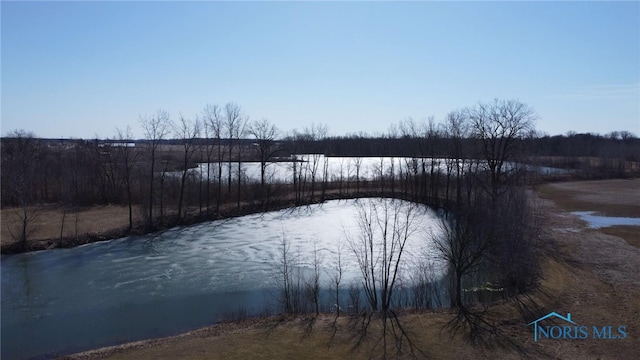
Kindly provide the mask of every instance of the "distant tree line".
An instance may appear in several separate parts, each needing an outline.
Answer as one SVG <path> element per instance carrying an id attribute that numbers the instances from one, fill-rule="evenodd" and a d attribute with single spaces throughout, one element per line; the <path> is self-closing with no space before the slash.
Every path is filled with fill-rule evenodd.
<path id="1" fill-rule="evenodd" d="M 569 134 L 565 136 L 541 136 L 531 125 L 515 131 L 491 134 L 473 119 L 482 118 L 489 107 L 506 108 L 525 105 L 516 101 L 497 100 L 477 106 L 479 114 L 472 115 L 469 109 L 453 111 L 439 124 L 433 118 L 420 122 L 408 119 L 392 125 L 386 135 L 330 136 L 328 128 L 320 124 L 284 133 L 268 120 L 250 120 L 236 103 L 206 105 L 201 113 L 189 118 L 181 115 L 176 120 L 163 110 L 140 117 L 139 122 L 144 131 L 144 139 L 133 139 L 130 128 L 116 130 L 113 137 L 106 139 L 39 139 L 31 132 L 15 130 L 2 139 L 2 206 L 21 207 L 25 230 L 14 229 L 17 237 L 26 238 L 31 209 L 43 204 L 57 204 L 75 212 L 82 206 L 114 204 L 126 205 L 129 210 L 128 230 L 141 225 L 149 230 L 183 222 L 188 218 L 211 219 L 247 206 L 265 209 L 291 201 L 296 205 L 323 200 L 330 194 L 357 195 L 372 190 L 443 206 L 452 201 L 465 174 L 475 170 L 469 181 L 486 188 L 495 200 L 496 187 L 507 175 L 521 181 L 526 170 L 515 164 L 529 163 L 578 169 L 589 177 L 626 176 L 638 171 L 640 140 L 629 132 L 613 132 L 604 136 L 588 134 Z M 363 157 L 386 156 L 375 167 L 376 179 L 364 179 Z M 283 161 L 289 165 L 291 176 L 289 180 L 274 179 L 273 163 Z M 260 163 L 260 180 L 252 181 L 246 174 L 246 161 Z M 350 157 L 340 163 L 340 169 L 329 174 L 328 156 Z M 505 152 L 494 153 L 501 146 L 505 146 Z"/>

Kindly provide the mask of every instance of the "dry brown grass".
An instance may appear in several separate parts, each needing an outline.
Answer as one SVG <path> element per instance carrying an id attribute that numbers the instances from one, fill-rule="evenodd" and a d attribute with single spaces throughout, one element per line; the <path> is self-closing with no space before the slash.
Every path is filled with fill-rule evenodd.
<path id="1" fill-rule="evenodd" d="M 598 229 L 603 233 L 619 237 L 624 239 L 631 245 L 640 248 L 640 226 L 629 226 L 619 225 Z"/>
<path id="2" fill-rule="evenodd" d="M 571 182 L 547 184 L 537 187 L 541 197 L 551 200 L 568 211 L 594 211 L 605 216 L 626 217 L 640 217 L 640 179 L 615 179 L 607 180 Z M 613 226 L 599 229 L 600 232 L 622 238 L 632 245 L 640 248 L 640 226 Z"/>
<path id="3" fill-rule="evenodd" d="M 66 210 L 66 215 L 64 215 L 65 210 L 59 207 L 45 206 L 37 208 L 35 219 L 30 227 L 31 231 L 29 240 L 35 242 L 42 240 L 59 238 L 64 217 L 63 237 L 72 237 L 76 236 L 76 215 L 77 217 L 77 231 L 78 235 L 90 233 L 102 233 L 107 231 L 124 227 L 128 225 L 128 207 L 124 206 L 109 205 L 107 206 L 96 206 L 85 208 L 81 208 L 76 211 L 72 209 Z M 2 244 L 15 242 L 11 232 L 18 234 L 20 224 L 19 209 L 13 208 L 5 208 L 0 211 L 2 222 L 0 237 Z M 138 220 L 134 208 L 134 221 Z"/>
<path id="4" fill-rule="evenodd" d="M 636 217 L 640 217 L 640 179 L 614 179 L 606 180 L 552 183 L 541 185 L 537 189 L 543 198 L 550 199 L 563 208 L 568 211 L 595 211 L 607 216 Z"/>
<path id="5" fill-rule="evenodd" d="M 245 328 L 241 325 L 222 325 L 225 329 L 219 332 L 207 332 L 213 328 L 197 331 L 178 337 L 156 341 L 135 343 L 124 347 L 105 349 L 75 357 L 75 359 L 93 359 L 97 358 L 114 359 L 198 359 L 213 358 L 236 359 L 382 359 L 385 353 L 383 344 L 381 323 L 374 320 L 369 328 L 368 336 L 358 345 L 359 333 L 352 329 L 354 319 L 342 317 L 337 320 L 335 335 L 333 325 L 334 318 L 330 315 L 321 315 L 318 319 L 299 318 L 283 322 L 277 319 L 268 319 L 260 320 L 249 328 Z M 447 313 L 424 313 L 422 314 L 406 314 L 401 317 L 402 323 L 410 334 L 414 346 L 413 353 L 405 340 L 399 353 L 396 348 L 392 332 L 388 330 L 386 357 L 401 358 L 463 359 L 496 356 L 503 358 L 519 358 L 511 349 L 472 347 L 458 336 L 453 337 L 441 329 L 451 316 Z M 313 320 L 312 330 L 308 329 Z"/>

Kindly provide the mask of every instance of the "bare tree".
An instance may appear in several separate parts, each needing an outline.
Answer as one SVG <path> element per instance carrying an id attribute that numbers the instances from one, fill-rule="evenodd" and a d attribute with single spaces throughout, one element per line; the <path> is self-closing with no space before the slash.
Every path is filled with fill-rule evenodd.
<path id="1" fill-rule="evenodd" d="M 276 271 L 276 276 L 281 283 L 277 300 L 280 304 L 284 312 L 288 314 L 295 314 L 304 312 L 304 304 L 303 300 L 304 294 L 304 284 L 306 283 L 302 271 L 300 250 L 294 252 L 291 248 L 291 244 L 283 232 L 279 242 L 278 261 Z"/>
<path id="2" fill-rule="evenodd" d="M 444 221 L 442 222 L 438 233 L 444 233 L 444 236 L 438 236 L 433 239 L 437 249 L 452 271 L 452 280 L 453 296 L 451 300 L 451 306 L 460 309 L 464 309 L 462 283 L 464 277 L 473 271 L 478 269 L 490 249 L 491 244 L 483 237 L 478 228 L 479 217 L 477 212 L 466 211 L 465 213 L 459 212 L 456 217 L 453 228 Z"/>
<path id="3" fill-rule="evenodd" d="M 201 126 L 199 119 L 193 121 L 188 119 L 181 115 L 180 116 L 180 122 L 174 126 L 174 132 L 180 140 L 182 145 L 183 157 L 182 169 L 180 181 L 180 187 L 178 207 L 177 218 L 179 222 L 182 217 L 182 213 L 184 193 L 185 185 L 187 178 L 189 167 L 193 156 L 197 149 L 197 145 L 194 141 L 199 137 Z"/>
<path id="4" fill-rule="evenodd" d="M 527 135 L 533 128 L 537 116 L 534 110 L 527 105 L 516 100 L 503 100 L 495 99 L 491 102 L 479 104 L 465 110 L 465 116 L 469 119 L 475 137 L 480 140 L 482 147 L 482 153 L 487 163 L 490 176 L 488 190 L 494 203 L 499 193 L 500 184 L 504 182 L 506 164 L 514 158 L 517 153 L 517 140 Z"/>
<path id="5" fill-rule="evenodd" d="M 228 151 L 228 193 L 231 193 L 232 175 L 232 159 L 233 155 L 234 139 L 240 139 L 241 128 L 245 127 L 241 124 L 242 120 L 242 115 L 241 106 L 231 102 L 225 105 L 224 110 L 224 126 L 226 129 L 226 134 L 228 138 L 228 145 L 227 143 Z"/>
<path id="6" fill-rule="evenodd" d="M 203 211 L 203 205 L 205 208 L 206 218 L 209 218 L 210 214 L 211 176 L 211 163 L 213 156 L 213 152 L 215 149 L 212 139 L 212 132 L 207 122 L 205 116 L 201 118 L 196 114 L 197 119 L 200 123 L 203 136 L 203 141 L 201 141 L 199 148 L 200 162 L 205 161 L 206 165 L 206 174 L 203 174 L 204 166 L 200 165 L 198 170 L 199 186 L 199 215 L 202 219 Z M 204 185 L 204 201 L 203 198 L 203 184 L 206 178 L 206 185 Z"/>
<path id="7" fill-rule="evenodd" d="M 433 117 L 429 117 L 428 122 L 425 126 L 425 140 L 428 145 L 428 156 L 430 159 L 430 165 L 429 169 L 430 173 L 428 194 L 431 199 L 432 203 L 435 203 L 439 198 L 438 190 L 440 186 L 439 182 L 440 178 L 440 172 L 438 168 L 438 163 L 436 149 L 436 141 L 441 135 L 439 130 L 436 125 Z"/>
<path id="8" fill-rule="evenodd" d="M 318 250 L 318 240 L 314 238 L 313 245 L 313 249 L 311 262 L 312 270 L 311 277 L 305 281 L 305 285 L 307 297 L 311 302 L 314 307 L 315 313 L 317 317 L 319 314 L 320 288 L 320 280 L 321 270 L 323 258 L 319 248 Z"/>
<path id="9" fill-rule="evenodd" d="M 363 280 L 363 287 L 372 311 L 380 310 L 384 313 L 390 310 L 396 282 L 400 273 L 403 256 L 407 243 L 418 229 L 417 212 L 416 205 L 398 200 L 385 198 L 368 200 L 366 204 L 358 203 L 358 216 L 359 234 L 355 237 L 349 236 L 349 244 L 356 257 Z"/>
<path id="10" fill-rule="evenodd" d="M 465 171 L 470 167 L 466 164 L 471 163 L 469 149 L 465 149 L 464 142 L 470 135 L 469 125 L 463 113 L 459 111 L 452 111 L 447 116 L 445 128 L 445 133 L 450 139 L 449 143 L 448 156 L 445 162 L 446 168 L 446 175 L 445 198 L 447 201 L 451 200 L 450 193 L 451 188 L 455 185 L 455 193 L 453 199 L 459 208 L 462 200 L 462 184 Z"/>
<path id="11" fill-rule="evenodd" d="M 243 154 L 245 147 L 241 144 L 239 144 L 237 153 L 238 153 L 237 161 L 236 174 L 237 180 L 236 199 L 237 209 L 240 210 L 240 205 L 242 194 L 242 184 L 244 176 L 243 163 Z M 249 119 L 245 117 L 239 120 L 236 135 L 239 140 L 245 136 L 246 136 L 247 130 L 247 126 Z"/>
<path id="12" fill-rule="evenodd" d="M 277 128 L 266 119 L 261 119 L 263 120 L 253 122 L 250 127 L 249 131 L 255 139 L 260 162 L 261 190 L 261 201 L 265 202 L 265 183 L 267 166 L 271 164 L 271 161 L 279 149 L 276 142 L 276 139 L 279 133 Z"/>
<path id="13" fill-rule="evenodd" d="M 348 309 L 350 314 L 354 315 L 359 314 L 361 309 L 360 298 L 361 289 L 358 283 L 354 279 L 349 285 L 348 291 L 349 301 Z"/>
<path id="14" fill-rule="evenodd" d="M 169 134 L 169 130 L 171 127 L 171 122 L 169 114 L 163 110 L 158 110 L 153 116 L 140 116 L 140 122 L 142 127 L 147 141 L 146 144 L 148 151 L 150 164 L 149 183 L 149 203 L 147 225 L 148 228 L 153 228 L 153 212 L 154 194 L 153 190 L 155 166 L 158 148 L 162 139 Z"/>
<path id="15" fill-rule="evenodd" d="M 301 187 L 299 179 L 301 169 L 300 161 L 297 155 L 293 154 L 295 155 L 291 155 L 291 165 L 292 179 L 293 189 L 295 197 L 295 204 L 300 206 L 301 200 Z"/>
<path id="16" fill-rule="evenodd" d="M 387 198 L 383 199 L 370 199 L 366 205 L 359 204 L 358 215 L 359 234 L 355 237 L 349 237 L 350 246 L 354 253 L 362 276 L 362 284 L 366 298 L 372 311 L 368 317 L 363 317 L 361 329 L 360 341 L 366 336 L 367 330 L 373 314 L 379 311 L 382 323 L 382 342 L 385 355 L 387 350 L 387 329 L 389 325 L 395 337 L 397 351 L 399 352 L 402 340 L 406 339 L 412 352 L 414 348 L 412 341 L 392 308 L 395 291 L 400 282 L 400 275 L 403 265 L 406 247 L 410 239 L 415 235 L 419 228 L 416 204 Z"/>
<path id="17" fill-rule="evenodd" d="M 316 151 L 314 151 L 308 159 L 307 163 L 311 179 L 310 202 L 313 202 L 315 193 L 315 189 L 316 179 L 318 172 L 319 164 L 323 154 Z M 322 140 L 326 138 L 328 132 L 328 128 L 326 125 L 318 124 L 312 124 L 310 128 L 305 129 L 306 138 L 312 141 L 318 141 Z"/>
<path id="18" fill-rule="evenodd" d="M 329 175 L 329 158 L 326 154 L 323 158 L 323 167 L 322 180 L 322 184 L 321 201 L 325 200 L 326 193 L 328 185 Z"/>
<path id="19" fill-rule="evenodd" d="M 379 178 L 381 192 L 384 193 L 384 165 L 385 167 L 384 161 L 385 157 L 381 156 L 379 158 L 379 163 L 377 164 L 373 164 L 372 167 L 372 173 L 377 173 Z"/>
<path id="20" fill-rule="evenodd" d="M 228 176 L 228 193 L 231 193 L 232 175 L 233 171 L 232 167 L 233 159 L 233 150 L 235 146 L 235 140 L 240 140 L 242 137 L 246 135 L 248 119 L 242 115 L 242 111 L 240 106 L 234 103 L 227 103 L 224 108 L 224 126 L 226 129 L 226 134 L 228 137 Z M 242 157 L 243 147 L 238 141 L 236 155 L 237 198 L 237 208 L 240 208 L 242 173 Z"/>
<path id="21" fill-rule="evenodd" d="M 217 105 L 207 104 L 203 112 L 204 126 L 214 138 L 217 156 L 217 180 L 216 207 L 215 212 L 217 216 L 219 213 L 222 194 L 222 177 L 223 155 L 223 151 L 221 141 L 224 122 L 221 108 Z M 210 153 L 208 150 L 207 161 L 207 210 L 209 207 L 209 201 L 210 166 L 211 158 Z"/>
<path id="22" fill-rule="evenodd" d="M 339 163 L 338 176 L 339 190 L 339 194 L 342 195 L 343 186 L 345 170 L 345 159 L 343 158 L 341 158 Z"/>
<path id="23" fill-rule="evenodd" d="M 8 133 L 8 138 L 5 142 L 5 147 L 3 153 L 3 157 L 9 158 L 3 168 L 3 172 L 8 172 L 4 178 L 8 180 L 8 184 L 3 183 L 3 186 L 7 186 L 12 190 L 10 193 L 19 205 L 19 209 L 16 213 L 20 220 L 20 226 L 16 234 L 12 229 L 9 229 L 15 240 L 19 241 L 23 250 L 27 249 L 27 240 L 32 226 L 32 222 L 36 219 L 38 212 L 33 203 L 35 198 L 34 194 L 35 186 L 34 182 L 38 169 L 38 162 L 43 150 L 35 138 L 34 133 L 23 130 L 17 130 Z"/>
<path id="24" fill-rule="evenodd" d="M 343 259 L 343 255 L 345 248 L 345 244 L 341 238 L 337 238 L 335 251 L 332 257 L 333 261 L 329 270 L 328 269 L 328 274 L 331 280 L 332 287 L 335 292 L 335 298 L 336 318 L 340 316 L 341 309 L 340 306 L 340 288 L 344 274 L 346 270 L 346 265 Z"/>
<path id="25" fill-rule="evenodd" d="M 131 187 L 133 179 L 133 172 L 138 160 L 140 153 L 135 147 L 135 143 L 131 141 L 132 137 L 131 128 L 127 126 L 126 130 L 116 129 L 118 141 L 120 142 L 119 146 L 115 149 L 118 155 L 122 160 L 123 172 L 122 174 L 125 185 L 127 195 L 128 211 L 128 216 L 129 220 L 128 231 L 130 231 L 133 227 L 132 191 Z"/>
<path id="26" fill-rule="evenodd" d="M 354 165 L 356 180 L 356 194 L 360 194 L 360 175 L 363 162 L 363 159 L 360 157 L 356 157 L 354 160 Z"/>
<path id="27" fill-rule="evenodd" d="M 279 252 L 278 251 L 279 261 L 277 271 L 281 281 L 281 286 L 280 295 L 278 299 L 286 314 L 287 313 L 294 313 L 292 289 L 293 285 L 293 262 L 290 244 L 286 237 L 284 234 L 280 237 Z"/>

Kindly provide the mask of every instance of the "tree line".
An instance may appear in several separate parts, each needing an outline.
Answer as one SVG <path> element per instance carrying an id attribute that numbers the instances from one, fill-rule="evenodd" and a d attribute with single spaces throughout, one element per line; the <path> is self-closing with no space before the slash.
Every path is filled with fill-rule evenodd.
<path id="1" fill-rule="evenodd" d="M 295 205 L 324 200 L 328 193 L 359 194 L 373 189 L 442 206 L 458 200 L 463 194 L 459 187 L 465 174 L 473 172 L 469 186 L 487 188 L 493 203 L 497 201 L 498 187 L 519 179 L 525 172 L 523 168 L 513 169 L 515 163 L 535 163 L 576 168 L 582 166 L 593 176 L 625 176 L 637 168 L 640 140 L 629 132 L 613 132 L 605 136 L 572 133 L 565 136 L 540 136 L 533 126 L 535 112 L 519 100 L 497 100 L 450 112 L 439 124 L 433 118 L 420 122 L 409 119 L 391 125 L 387 134 L 375 137 L 364 134 L 340 137 L 330 136 L 327 126 L 314 124 L 302 130 L 285 133 L 267 119 L 250 120 L 239 105 L 230 102 L 224 105 L 209 104 L 192 119 L 181 115 L 175 120 L 164 110 L 139 117 L 139 123 L 144 132 L 144 139 L 134 140 L 130 128 L 117 129 L 111 139 L 63 140 L 38 139 L 34 133 L 17 129 L 2 139 L 2 206 L 19 208 L 22 229 L 12 229 L 15 237 L 26 243 L 30 223 L 41 204 L 57 204 L 71 210 L 98 204 L 119 204 L 128 206 L 128 231 L 141 226 L 147 231 L 180 223 L 193 216 L 202 219 L 219 218 L 222 211 L 250 206 L 264 209 L 291 200 Z M 375 166 L 376 179 L 363 179 L 363 157 L 387 156 Z M 290 180 L 274 179 L 273 164 L 277 162 L 286 162 L 290 169 Z M 251 180 L 246 173 L 246 161 L 259 163 L 260 181 Z M 347 156 L 336 172 L 328 173 L 328 156 Z M 520 116 L 528 121 L 515 121 Z"/>

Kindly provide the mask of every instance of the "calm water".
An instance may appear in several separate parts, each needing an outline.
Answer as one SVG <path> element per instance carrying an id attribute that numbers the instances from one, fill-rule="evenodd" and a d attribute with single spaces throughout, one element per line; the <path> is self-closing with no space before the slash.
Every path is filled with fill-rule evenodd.
<path id="1" fill-rule="evenodd" d="M 622 217 L 612 217 L 596 215 L 594 211 L 580 211 L 571 213 L 580 217 L 583 221 L 587 222 L 590 228 L 598 228 L 621 225 L 625 225 L 640 226 L 640 218 Z"/>
<path id="2" fill-rule="evenodd" d="M 304 154 L 295 156 L 300 162 L 296 164 L 297 172 L 306 174 L 309 182 L 314 166 L 316 174 L 316 181 L 321 181 L 324 177 L 324 166 L 326 161 L 327 169 L 326 173 L 329 180 L 334 181 L 353 179 L 357 176 L 362 180 L 371 180 L 380 176 L 381 167 L 384 175 L 388 177 L 393 169 L 393 174 L 397 177 L 408 172 L 422 171 L 422 164 L 424 160 L 425 170 L 429 173 L 432 165 L 436 171 L 447 172 L 447 162 L 452 161 L 442 158 L 434 158 L 418 159 L 403 157 L 326 157 L 322 155 L 314 155 Z M 291 162 L 275 162 L 268 165 L 265 172 L 267 182 L 292 182 L 293 166 Z M 536 172 L 541 175 L 556 175 L 568 173 L 572 170 L 531 165 L 508 163 L 508 168 L 523 167 L 530 171 Z M 242 162 L 242 168 L 243 176 L 250 181 L 260 181 L 260 162 Z M 218 174 L 218 163 L 208 164 L 202 163 L 190 172 L 197 177 L 202 176 L 205 180 L 209 169 L 210 180 L 216 179 Z M 222 167 L 222 178 L 225 182 L 229 173 L 228 163 L 224 163 Z M 231 163 L 232 178 L 237 179 L 237 163 Z M 175 176 L 180 176 L 181 172 L 174 172 Z"/>
<path id="3" fill-rule="evenodd" d="M 290 242 L 292 251 L 300 255 L 302 267 L 309 268 L 311 253 L 315 243 L 323 260 L 324 286 L 339 241 L 346 245 L 345 234 L 357 235 L 357 203 L 380 200 L 361 199 L 345 201 L 331 201 L 324 204 L 200 224 L 142 237 L 131 237 L 66 249 L 58 249 L 3 257 L 1 262 L 2 278 L 2 314 L 1 321 L 2 359 L 27 358 L 39 356 L 49 357 L 129 341 L 172 334 L 214 323 L 226 312 L 241 307 L 257 313 L 274 301 L 271 295 L 277 286 L 277 267 L 282 236 Z M 417 261 L 429 261 L 441 266 L 433 249 L 429 234 L 438 233 L 436 213 L 424 208 L 419 215 L 420 228 L 409 241 L 403 273 L 406 281 Z M 346 247 L 342 252 L 348 266 L 344 287 L 359 276 L 354 253 Z"/>

